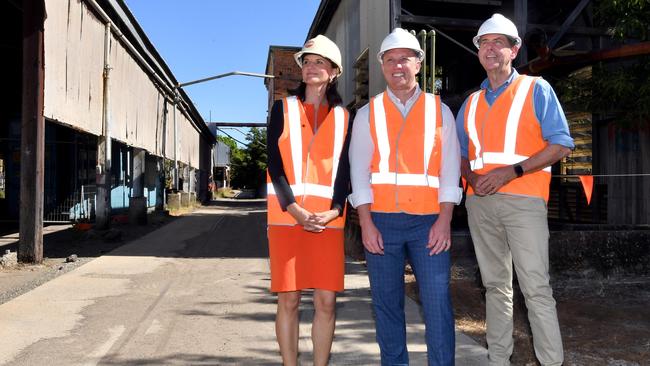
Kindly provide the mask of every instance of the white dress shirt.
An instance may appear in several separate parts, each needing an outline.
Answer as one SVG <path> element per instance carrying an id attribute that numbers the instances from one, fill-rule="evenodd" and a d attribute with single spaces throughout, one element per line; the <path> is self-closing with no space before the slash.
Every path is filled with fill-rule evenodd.
<path id="1" fill-rule="evenodd" d="M 352 192 L 348 199 L 352 206 L 356 208 L 361 205 L 374 202 L 371 184 L 371 172 L 370 168 L 373 158 L 374 146 L 369 123 L 369 103 L 358 110 L 354 121 L 349 149 L 350 169 Z M 460 149 L 456 131 L 454 115 L 446 104 L 442 103 L 442 132 L 441 139 L 442 145 L 438 197 L 440 203 L 445 202 L 459 204 L 462 197 L 462 190 L 459 186 L 460 170 Z M 422 92 L 418 85 L 414 94 L 403 105 L 388 87 L 386 92 L 390 99 L 405 118 Z"/>

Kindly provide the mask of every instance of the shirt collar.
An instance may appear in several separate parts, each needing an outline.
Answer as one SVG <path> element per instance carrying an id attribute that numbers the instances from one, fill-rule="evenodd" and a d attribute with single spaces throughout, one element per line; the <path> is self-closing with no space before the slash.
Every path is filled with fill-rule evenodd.
<path id="1" fill-rule="evenodd" d="M 490 88 L 489 79 L 487 78 L 481 83 L 480 88 L 485 90 L 488 92 L 493 92 L 504 89 L 520 74 L 516 71 L 517 70 L 513 68 L 511 73 L 507 80 L 500 86 L 495 89 L 497 90 L 491 90 Z"/>
<path id="2" fill-rule="evenodd" d="M 407 106 L 415 102 L 421 93 L 421 88 L 420 90 L 419 84 L 416 84 L 416 89 L 413 95 L 408 99 L 404 105 Z M 400 100 L 395 95 L 388 86 L 386 89 L 389 97 L 395 104 L 402 104 Z"/>

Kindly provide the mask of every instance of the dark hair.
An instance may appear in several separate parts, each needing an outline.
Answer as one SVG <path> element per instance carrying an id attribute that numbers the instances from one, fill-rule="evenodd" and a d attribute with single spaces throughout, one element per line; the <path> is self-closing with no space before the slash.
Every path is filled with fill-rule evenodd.
<path id="1" fill-rule="evenodd" d="M 325 94 L 328 104 L 331 107 L 342 105 L 343 101 L 341 96 L 337 90 L 338 78 L 335 78 L 332 82 L 328 83 Z M 301 81 L 298 87 L 294 89 L 289 89 L 288 92 L 290 95 L 297 96 L 304 103 L 306 96 L 306 85 L 304 81 Z"/>
<path id="2" fill-rule="evenodd" d="M 332 81 L 328 83 L 325 94 L 328 104 L 330 108 L 336 106 L 342 105 L 343 101 L 337 89 L 338 79 L 338 75 Z M 287 92 L 293 96 L 297 96 L 304 103 L 306 96 L 306 84 L 302 80 L 298 87 L 294 89 L 288 89 Z M 319 55 L 329 61 L 332 67 L 338 70 L 338 66 L 333 62 L 329 59 L 323 56 Z M 301 59 L 308 54 L 303 54 Z"/>

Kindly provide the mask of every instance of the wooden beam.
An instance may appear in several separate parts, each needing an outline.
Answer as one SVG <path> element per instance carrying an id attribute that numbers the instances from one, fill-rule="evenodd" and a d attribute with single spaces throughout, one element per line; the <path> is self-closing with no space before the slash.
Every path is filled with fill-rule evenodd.
<path id="1" fill-rule="evenodd" d="M 19 235 L 18 260 L 25 263 L 41 263 L 43 259 L 43 208 L 44 186 L 44 112 L 44 26 L 45 6 L 43 0 L 23 0 L 23 54 L 22 87 L 22 113 L 20 179 L 20 212 Z"/>

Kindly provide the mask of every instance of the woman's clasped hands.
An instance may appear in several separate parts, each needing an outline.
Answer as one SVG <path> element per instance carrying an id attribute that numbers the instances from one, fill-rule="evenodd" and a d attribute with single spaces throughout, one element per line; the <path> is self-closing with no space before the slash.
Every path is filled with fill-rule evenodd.
<path id="1" fill-rule="evenodd" d="M 300 206 L 296 203 L 292 203 L 287 207 L 287 211 L 292 215 L 299 225 L 303 226 L 304 230 L 311 232 L 318 233 L 323 231 L 328 223 L 338 217 L 339 211 L 336 209 L 313 213 Z"/>

